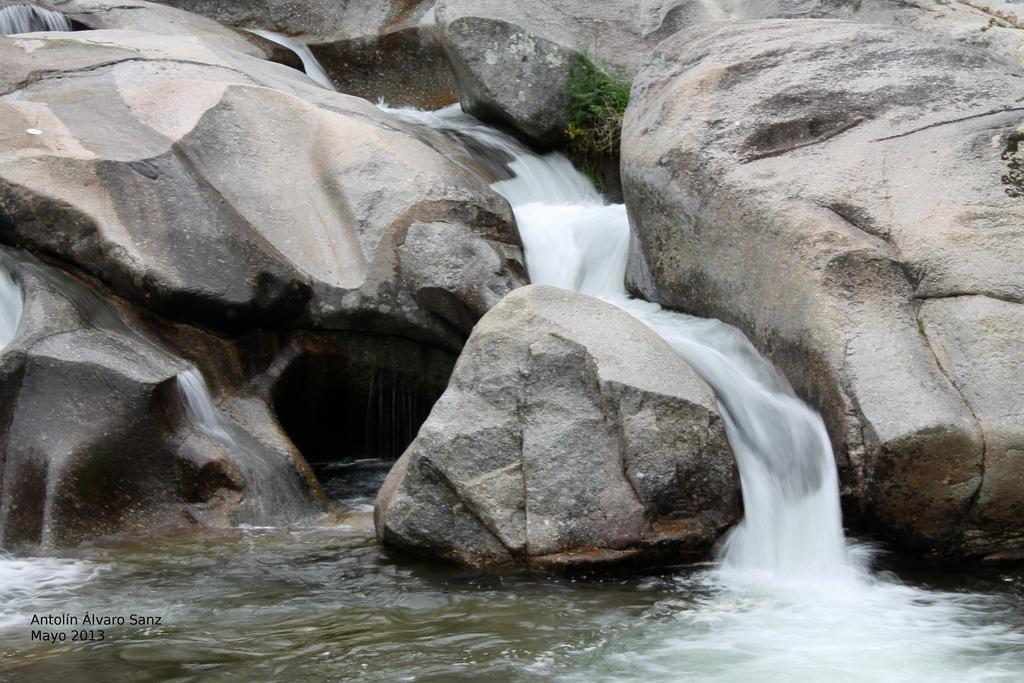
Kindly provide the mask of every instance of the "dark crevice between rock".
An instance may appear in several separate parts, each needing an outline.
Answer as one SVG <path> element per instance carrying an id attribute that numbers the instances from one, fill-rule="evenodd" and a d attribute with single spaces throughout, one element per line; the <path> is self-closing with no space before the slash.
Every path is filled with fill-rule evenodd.
<path id="1" fill-rule="evenodd" d="M 271 390 L 273 408 L 285 432 L 306 459 L 330 498 L 352 504 L 371 503 L 392 465 L 408 447 L 446 387 L 456 359 L 453 354 L 401 338 L 358 333 L 325 333 L 308 337 L 280 370 Z"/>
<path id="2" fill-rule="evenodd" d="M 878 225 L 867 211 L 861 207 L 844 202 L 837 201 L 822 205 L 827 209 L 856 229 L 892 244 L 890 238 L 890 232 L 887 226 Z"/>
<path id="3" fill-rule="evenodd" d="M 866 121 L 867 117 L 857 117 L 848 121 L 831 121 L 825 117 L 819 118 L 800 119 L 778 123 L 757 131 L 747 141 L 745 146 L 759 151 L 746 155 L 740 161 L 741 165 L 759 160 L 783 155 L 795 150 L 825 142 L 844 133 Z"/>
<path id="4" fill-rule="evenodd" d="M 916 318 L 918 318 L 918 330 L 935 362 L 935 366 L 953 389 L 964 404 L 964 409 L 971 418 L 981 440 L 981 451 L 978 455 L 978 484 L 964 508 L 964 513 L 957 525 L 956 532 L 956 537 L 963 550 L 966 542 L 966 534 L 981 496 L 981 491 L 985 484 L 985 460 L 988 454 L 988 439 L 985 433 L 985 429 L 971 405 L 963 388 L 957 385 L 953 377 L 942 364 L 942 361 L 932 344 L 919 308 Z"/>
<path id="5" fill-rule="evenodd" d="M 909 136 L 919 132 L 937 127 L 958 123 L 969 120 L 1008 113 L 1024 111 L 1024 107 L 1009 107 L 998 109 L 942 121 L 929 124 L 900 133 L 871 140 L 871 142 L 882 142 Z"/>
<path id="6" fill-rule="evenodd" d="M 1013 304 L 1024 304 L 1024 298 L 998 294 L 981 291 L 954 291 L 949 293 L 919 295 L 915 294 L 915 299 L 921 301 L 948 299 L 967 297 L 981 297 Z"/>
<path id="7" fill-rule="evenodd" d="M 984 428 L 981 422 L 962 388 L 957 383 L 942 362 L 932 345 L 927 333 L 920 309 L 917 310 L 916 317 L 919 332 L 938 370 L 954 389 L 960 398 L 966 412 L 977 430 L 981 443 L 981 448 L 978 457 L 978 465 L 979 483 L 966 503 L 956 531 L 957 541 L 962 547 L 965 541 L 965 534 L 970 523 L 984 484 L 988 446 L 987 439 Z"/>

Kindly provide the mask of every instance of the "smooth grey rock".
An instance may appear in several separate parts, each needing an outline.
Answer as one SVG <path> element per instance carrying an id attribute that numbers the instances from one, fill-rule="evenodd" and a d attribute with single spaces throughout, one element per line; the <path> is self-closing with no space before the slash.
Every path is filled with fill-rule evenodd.
<path id="1" fill-rule="evenodd" d="M 864 0 L 856 3 L 845 0 L 656 0 L 652 2 L 559 2 L 484 0 L 438 0 L 436 10 L 444 45 L 454 69 L 463 108 L 479 118 L 509 126 L 529 140 L 543 146 L 559 143 L 567 123 L 565 87 L 573 52 L 583 52 L 607 70 L 617 71 L 630 80 L 653 48 L 676 32 L 700 25 L 762 19 L 834 18 L 868 24 L 887 24 L 942 35 L 985 48 L 1005 58 L 1024 64 L 1024 32 L 1012 25 L 1014 5 L 1005 3 L 938 3 L 933 0 Z"/>
<path id="2" fill-rule="evenodd" d="M 16 337 L 0 351 L 0 543 L 6 546 L 64 547 L 107 534 L 149 532 L 168 527 L 287 523 L 315 514 L 323 494 L 298 452 L 267 417 L 258 429 L 251 429 L 243 422 L 224 418 L 223 428 L 232 434 L 233 440 L 218 439 L 190 419 L 178 391 L 178 376 L 192 364 L 129 325 L 121 312 L 85 284 L 20 252 L 0 248 L 0 267 L 13 275 L 23 291 L 24 307 Z"/>
<path id="3" fill-rule="evenodd" d="M 909 546 L 936 552 L 986 554 L 1005 551 L 1001 540 L 1019 531 L 1019 522 L 996 533 L 980 524 L 975 505 L 979 491 L 991 490 L 984 446 L 991 429 L 972 414 L 968 390 L 949 377 L 921 315 L 922 302 L 972 293 L 1018 304 L 1024 299 L 1024 216 L 1015 148 L 1024 94 L 1020 69 L 984 50 L 916 31 L 835 21 L 791 19 L 703 27 L 674 36 L 658 48 L 636 80 L 624 130 L 622 176 L 636 238 L 628 276 L 634 289 L 666 305 L 738 325 L 788 376 L 800 394 L 824 413 L 838 457 L 848 508 Z M 1000 366 L 1009 378 L 1017 370 Z"/>
<path id="4" fill-rule="evenodd" d="M 375 520 L 378 536 L 385 545 L 476 566 L 513 564 L 547 569 L 596 564 L 659 553 L 705 554 L 721 530 L 738 519 L 738 478 L 712 392 L 653 331 L 615 307 L 592 298 L 547 286 L 528 286 L 509 295 L 479 321 L 458 362 L 447 389 L 416 438 L 389 475 L 376 501 Z"/>
<path id="5" fill-rule="evenodd" d="M 388 116 L 365 101 L 324 90 L 292 69 L 189 40 L 136 32 L 98 31 L 86 33 L 40 34 L 0 42 L 0 187 L 0 239 L 64 258 L 163 316 L 234 331 L 260 326 L 304 326 L 397 333 L 457 351 L 487 304 L 526 281 L 518 235 L 507 204 L 480 179 L 392 124 Z M 469 258 L 402 268 L 398 254 L 411 225 L 444 223 L 449 246 Z M 453 306 L 473 313 L 452 319 Z M 484 266 L 490 271 L 486 280 L 475 280 Z"/>

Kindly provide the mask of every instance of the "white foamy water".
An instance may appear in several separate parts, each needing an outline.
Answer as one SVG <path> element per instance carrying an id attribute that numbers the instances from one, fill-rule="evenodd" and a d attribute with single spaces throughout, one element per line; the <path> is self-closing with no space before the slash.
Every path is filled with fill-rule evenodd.
<path id="1" fill-rule="evenodd" d="M 32 614 L 44 614 L 61 611 L 68 592 L 80 587 L 94 578 L 104 567 L 87 561 L 42 557 L 16 557 L 0 552 L 0 634 L 7 632 L 13 637 L 24 637 L 30 624 Z"/>
<path id="2" fill-rule="evenodd" d="M 302 63 L 304 71 L 308 77 L 323 87 L 332 91 L 336 89 L 327 73 L 306 44 L 279 33 L 261 29 L 247 29 L 252 33 L 284 47 L 290 50 L 298 56 Z"/>
<path id="3" fill-rule="evenodd" d="M 42 8 L 34 5 L 16 5 L 0 8 L 0 35 L 9 35 L 42 31 L 72 31 L 72 25 L 65 15 L 60 12 Z"/>
<path id="4" fill-rule="evenodd" d="M 630 229 L 624 205 L 604 204 L 587 180 L 560 154 L 538 156 L 505 135 L 472 120 L 452 107 L 435 113 L 389 109 L 399 119 L 432 132 L 451 131 L 451 139 L 473 138 L 481 149 L 493 151 L 516 176 L 492 184 L 510 202 L 517 218 L 532 282 L 553 285 L 595 296 L 622 308 L 652 328 L 714 388 L 741 475 L 745 517 L 725 538 L 717 565 L 684 581 L 681 590 L 688 596 L 604 644 L 573 656 L 575 673 L 557 676 L 568 680 L 763 681 L 959 681 L 1018 680 L 1024 669 L 1024 637 L 1021 624 L 1002 620 L 1000 601 L 983 595 L 944 593 L 903 586 L 894 578 L 870 573 L 871 550 L 844 539 L 835 461 L 822 418 L 797 397 L 787 382 L 738 329 L 717 321 L 680 314 L 628 296 L 623 285 Z"/>
<path id="5" fill-rule="evenodd" d="M 22 293 L 8 271 L 0 263 L 0 351 L 15 338 L 21 318 L 23 305 Z"/>

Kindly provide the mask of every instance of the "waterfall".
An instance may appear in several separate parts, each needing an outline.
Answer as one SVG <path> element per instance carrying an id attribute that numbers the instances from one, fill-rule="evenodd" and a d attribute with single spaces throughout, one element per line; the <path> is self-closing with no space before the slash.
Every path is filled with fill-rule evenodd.
<path id="1" fill-rule="evenodd" d="M 298 56 L 303 66 L 304 71 L 308 77 L 323 87 L 332 91 L 336 90 L 335 86 L 320 63 L 306 44 L 279 33 L 261 29 L 247 29 L 249 32 L 269 40 L 290 50 Z"/>
<path id="2" fill-rule="evenodd" d="M 237 445 L 229 430 L 227 421 L 215 405 L 204 377 L 197 369 L 191 368 L 178 375 L 177 380 L 179 395 L 186 412 L 186 416 L 190 423 L 201 433 L 225 445 L 236 447 Z"/>
<path id="3" fill-rule="evenodd" d="M 269 520 L 287 522 L 295 521 L 311 515 L 314 511 L 294 465 L 282 454 L 271 449 L 231 423 L 215 404 L 204 377 L 197 369 L 191 368 L 177 375 L 177 388 L 187 419 L 195 431 L 222 445 L 232 456 L 232 462 L 238 469 L 246 483 L 245 523 L 262 524 Z"/>
<path id="4" fill-rule="evenodd" d="M 508 199 L 517 219 L 531 280 L 593 295 L 619 307 L 651 327 L 714 389 L 740 473 L 745 517 L 723 540 L 715 567 L 673 578 L 686 599 L 671 603 L 671 620 L 661 610 L 590 653 L 575 653 L 578 658 L 596 657 L 595 668 L 563 679 L 571 681 L 628 680 L 775 681 L 861 680 L 912 681 L 1013 680 L 1021 657 L 990 657 L 991 652 L 1024 652 L 1024 634 L 1017 632 L 993 598 L 983 594 L 949 593 L 903 586 L 889 574 L 870 573 L 871 547 L 847 542 L 843 534 L 836 464 L 822 419 L 796 396 L 788 383 L 738 329 L 717 321 L 680 314 L 628 296 L 623 284 L 629 245 L 629 225 L 624 205 L 604 203 L 587 180 L 561 154 L 536 155 L 513 139 L 463 114 L 456 105 L 434 113 L 388 109 L 398 123 L 459 163 L 491 170 L 492 187 Z"/>
<path id="5" fill-rule="evenodd" d="M 807 574 L 830 575 L 852 571 L 843 534 L 834 455 L 821 417 L 798 399 L 788 383 L 737 329 L 716 320 L 702 319 L 662 309 L 658 305 L 630 298 L 623 285 L 629 245 L 629 225 L 624 205 L 604 203 L 589 181 L 561 154 L 537 155 L 509 136 L 475 122 L 453 106 L 435 113 L 390 109 L 400 120 L 435 131 L 453 130 L 477 140 L 480 147 L 495 150 L 506 162 L 511 176 L 497 181 L 491 186 L 510 201 L 518 223 L 531 280 L 595 296 L 621 308 L 654 329 L 714 389 L 740 471 L 746 516 L 722 544 L 722 562 L 729 567 L 761 570 L 786 575 Z"/>
<path id="6" fill-rule="evenodd" d="M 1 262 L 0 265 L 0 351 L 14 339 L 21 319 L 23 304 L 21 289 Z"/>
<path id="7" fill-rule="evenodd" d="M 8 35 L 44 31 L 72 31 L 72 25 L 68 18 L 60 12 L 42 8 L 34 5 L 17 5 L 0 8 L 0 35 Z"/>

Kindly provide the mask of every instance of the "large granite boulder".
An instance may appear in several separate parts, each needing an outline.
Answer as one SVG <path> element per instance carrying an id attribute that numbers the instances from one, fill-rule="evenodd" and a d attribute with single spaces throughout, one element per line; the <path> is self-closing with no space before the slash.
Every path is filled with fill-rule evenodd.
<path id="1" fill-rule="evenodd" d="M 527 139 L 542 146 L 560 143 L 567 123 L 568 96 L 565 90 L 575 52 L 584 53 L 604 68 L 631 77 L 651 48 L 680 27 L 727 16 L 717 5 L 696 0 L 669 0 L 646 3 L 640 12 L 634 2 L 544 2 L 533 0 L 512 3 L 499 0 L 438 0 L 436 10 L 443 43 L 455 72 L 462 108 L 481 119 L 510 126 Z"/>
<path id="2" fill-rule="evenodd" d="M 7 546 L 69 546 L 102 535 L 196 525 L 280 524 L 308 517 L 318 509 L 322 494 L 306 463 L 265 414 L 258 429 L 228 417 L 216 406 L 198 371 L 175 353 L 137 329 L 122 312 L 87 285 L 18 251 L 0 249 L 0 269 L 17 283 L 22 300 L 13 338 L 0 351 L 0 534 L 0 544 Z"/>
<path id="3" fill-rule="evenodd" d="M 413 106 L 434 110 L 457 99 L 452 72 L 440 43 L 434 15 L 434 0 L 345 0 L 196 0 L 172 0 L 175 6 L 213 18 L 226 25 L 249 29 L 263 29 L 280 33 L 307 44 L 340 91 L 375 101 L 381 98 L 393 106 Z"/>
<path id="4" fill-rule="evenodd" d="M 0 39 L 0 239 L 60 258 L 99 278 L 114 290 L 164 316 L 233 332 L 260 327 L 307 327 L 394 333 L 457 351 L 475 321 L 505 293 L 526 282 L 518 236 L 508 205 L 479 178 L 393 125 L 387 115 L 365 101 L 323 90 L 292 69 L 191 40 L 137 32 L 95 31 Z"/>
<path id="5" fill-rule="evenodd" d="M 598 565 L 663 554 L 674 560 L 706 554 L 720 532 L 739 517 L 738 477 L 712 391 L 654 332 L 621 310 L 590 297 L 546 286 L 528 286 L 509 295 L 479 322 L 459 359 L 449 385 L 415 439 L 389 475 L 376 501 L 375 520 L 378 537 L 384 544 L 423 555 L 441 557 L 474 566 L 514 565 L 545 569 Z"/>
<path id="6" fill-rule="evenodd" d="M 635 237 L 628 276 L 632 288 L 665 305 L 738 325 L 786 373 L 800 394 L 823 412 L 838 455 L 848 510 L 908 546 L 935 552 L 992 557 L 1024 553 L 1024 486 L 1020 485 L 1024 414 L 1010 406 L 1024 378 L 1018 340 L 1024 332 L 1018 310 L 1024 298 L 1024 193 L 1020 164 L 1024 71 L 984 50 L 921 32 L 835 21 L 794 19 L 710 26 L 686 32 L 663 42 L 637 78 L 625 124 L 622 172 Z"/>

